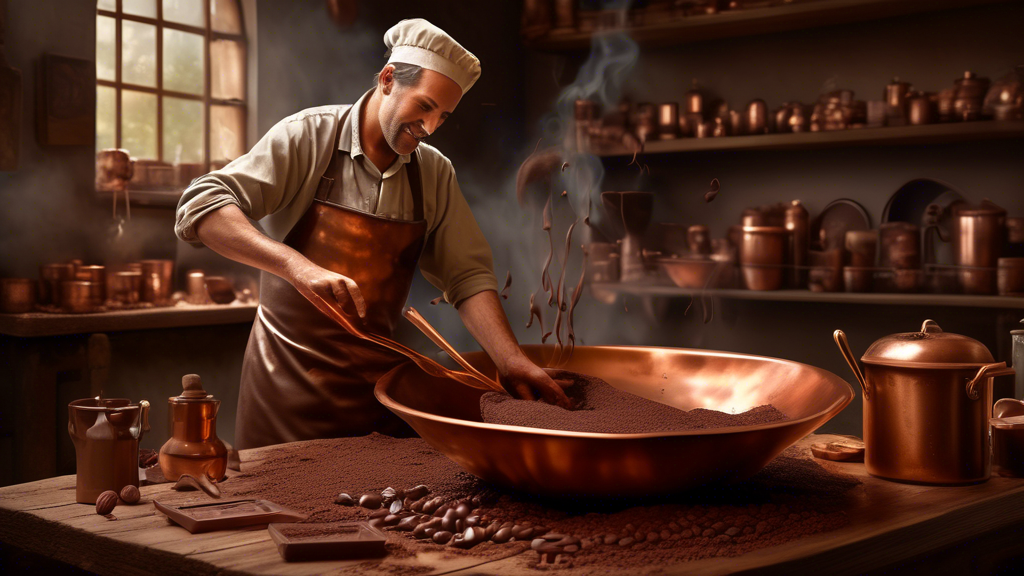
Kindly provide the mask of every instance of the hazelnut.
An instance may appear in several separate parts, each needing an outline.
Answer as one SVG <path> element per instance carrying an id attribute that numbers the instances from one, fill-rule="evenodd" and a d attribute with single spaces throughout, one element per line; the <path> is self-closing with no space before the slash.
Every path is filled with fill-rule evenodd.
<path id="1" fill-rule="evenodd" d="M 136 504 L 140 499 L 141 494 L 139 488 L 133 485 L 128 485 L 123 487 L 120 493 L 120 499 L 127 504 Z"/>
<path id="2" fill-rule="evenodd" d="M 96 501 L 96 513 L 104 516 L 111 513 L 117 505 L 118 495 L 114 490 L 109 490 L 100 494 Z"/>

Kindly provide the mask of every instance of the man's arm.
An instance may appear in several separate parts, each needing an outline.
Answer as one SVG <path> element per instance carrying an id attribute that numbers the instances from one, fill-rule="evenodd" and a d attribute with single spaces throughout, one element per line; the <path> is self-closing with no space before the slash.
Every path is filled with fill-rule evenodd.
<path id="1" fill-rule="evenodd" d="M 229 204 L 207 214 L 196 223 L 195 232 L 201 242 L 222 256 L 276 275 L 289 282 L 308 299 L 314 293 L 330 302 L 336 302 L 343 307 L 351 300 L 359 316 L 364 319 L 366 312 L 365 303 L 355 282 L 348 277 L 323 269 L 289 246 L 271 239 L 259 232 L 237 206 Z"/>
<path id="2" fill-rule="evenodd" d="M 458 307 L 459 316 L 471 334 L 495 363 L 503 384 L 509 392 L 523 399 L 535 399 L 534 391 L 539 392 L 544 400 L 567 409 L 571 408 L 571 402 L 559 384 L 541 368 L 534 363 L 523 353 L 509 324 L 496 292 L 492 290 L 485 290 L 463 300 Z"/>

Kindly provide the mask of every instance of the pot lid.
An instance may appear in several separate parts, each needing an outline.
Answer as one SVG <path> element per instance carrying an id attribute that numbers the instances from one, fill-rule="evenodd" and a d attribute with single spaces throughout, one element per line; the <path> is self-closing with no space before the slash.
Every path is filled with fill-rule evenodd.
<path id="1" fill-rule="evenodd" d="M 186 402 L 207 401 L 213 399 L 213 395 L 207 393 L 204 389 L 199 375 L 195 374 L 189 374 L 182 377 L 182 383 L 183 391 L 181 396 L 171 397 L 171 401 L 176 402 Z"/>
<path id="2" fill-rule="evenodd" d="M 944 332 L 934 320 L 925 320 L 919 332 L 899 333 L 883 337 L 872 344 L 866 351 L 861 360 L 866 363 L 894 366 L 921 367 L 954 367 L 958 365 L 978 366 L 995 362 L 993 356 L 984 344 L 970 337 Z"/>

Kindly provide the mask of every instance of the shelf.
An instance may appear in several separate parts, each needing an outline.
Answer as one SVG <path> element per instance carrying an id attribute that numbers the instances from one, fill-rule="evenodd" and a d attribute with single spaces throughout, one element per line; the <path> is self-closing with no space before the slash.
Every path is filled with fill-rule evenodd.
<path id="1" fill-rule="evenodd" d="M 907 305 L 1010 309 L 1024 309 L 1024 296 L 986 296 L 947 294 L 848 293 L 844 292 L 813 292 L 806 290 L 757 291 L 734 289 L 710 289 L 703 291 L 706 296 L 716 296 L 727 299 L 781 302 L 812 302 L 879 305 Z M 650 285 L 615 283 L 592 283 L 591 289 L 606 292 L 638 296 L 682 297 L 701 295 L 701 290 L 685 289 L 667 285 Z"/>
<path id="2" fill-rule="evenodd" d="M 716 14 L 695 15 L 673 19 L 664 17 L 660 22 L 625 29 L 637 43 L 650 46 L 669 46 L 711 40 L 755 35 L 874 20 L 926 12 L 996 3 L 1000 0 L 816 0 L 769 7 L 722 11 Z M 592 35 L 622 32 L 623 30 L 586 32 L 557 29 L 527 44 L 533 48 L 552 51 L 589 49 Z"/>
<path id="3" fill-rule="evenodd" d="M 657 154 L 725 150 L 786 149 L 803 149 L 848 146 L 873 146 L 944 143 L 1024 137 L 1024 121 L 978 121 L 915 126 L 864 128 L 832 131 L 701 138 L 685 138 L 669 140 L 654 140 L 647 143 L 640 154 Z M 600 157 L 632 156 L 634 151 L 605 149 L 594 152 Z"/>
<path id="4" fill-rule="evenodd" d="M 184 304 L 168 307 L 86 314 L 52 314 L 46 313 L 0 314 L 0 334 L 18 337 L 37 337 L 61 335 L 202 326 L 251 323 L 255 317 L 258 304 L 246 304 L 234 303 L 226 305 L 194 305 Z"/>

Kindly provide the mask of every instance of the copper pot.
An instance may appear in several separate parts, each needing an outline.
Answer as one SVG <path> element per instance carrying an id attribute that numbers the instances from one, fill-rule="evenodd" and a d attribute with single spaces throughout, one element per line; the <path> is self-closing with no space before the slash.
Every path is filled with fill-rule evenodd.
<path id="1" fill-rule="evenodd" d="M 750 290 L 776 290 L 781 288 L 783 283 L 787 231 L 784 227 L 768 226 L 743 226 L 740 248 L 740 261 L 745 287 Z"/>
<path id="2" fill-rule="evenodd" d="M 97 285 L 95 289 L 99 295 L 101 304 L 106 300 L 106 268 L 101 265 L 84 265 L 77 268 L 76 275 L 76 279 L 91 282 Z"/>
<path id="3" fill-rule="evenodd" d="M 907 111 L 908 123 L 911 125 L 923 125 L 933 123 L 936 117 L 936 112 L 933 111 L 934 105 L 932 96 L 926 93 L 917 93 L 908 100 Z"/>
<path id="4" fill-rule="evenodd" d="M 116 272 L 109 277 L 108 296 L 110 299 L 123 304 L 134 304 L 140 301 L 142 289 L 142 272 L 130 270 Z"/>
<path id="5" fill-rule="evenodd" d="M 998 261 L 998 270 L 997 277 L 998 293 L 1001 295 L 1015 295 L 1024 293 L 1024 258 L 1000 258 Z"/>
<path id="6" fill-rule="evenodd" d="M 141 260 L 143 284 L 143 301 L 161 304 L 166 303 L 170 300 L 172 292 L 173 273 L 174 261 L 162 259 Z"/>
<path id="7" fill-rule="evenodd" d="M 37 288 L 35 280 L 22 278 L 1 278 L 0 283 L 0 313 L 25 313 L 33 311 L 36 300 Z"/>
<path id="8" fill-rule="evenodd" d="M 74 280 L 74 266 L 69 263 L 54 263 L 40 266 L 40 277 L 39 298 L 40 304 L 45 304 L 60 305 L 61 301 L 60 287 L 63 280 Z"/>
<path id="9" fill-rule="evenodd" d="M 987 200 L 977 207 L 960 207 L 954 211 L 953 234 L 954 260 L 959 269 L 958 274 L 961 292 L 971 294 L 992 294 L 997 291 L 996 269 L 1001 251 L 1006 217 L 1006 211 Z"/>
<path id="10" fill-rule="evenodd" d="M 679 111 L 678 104 L 673 102 L 659 104 L 657 124 L 658 128 L 658 137 L 661 139 L 673 139 L 679 137 Z"/>
<path id="11" fill-rule="evenodd" d="M 879 258 L 880 266 L 907 269 L 920 267 L 921 262 L 920 255 L 920 231 L 918 226 L 905 222 L 890 222 L 879 225 L 879 237 L 880 247 Z"/>
<path id="12" fill-rule="evenodd" d="M 955 120 L 962 121 L 971 121 L 981 119 L 984 98 L 988 90 L 990 83 L 989 79 L 979 77 L 971 71 L 965 71 L 963 77 L 956 80 L 956 95 L 953 104 L 953 115 Z"/>
<path id="13" fill-rule="evenodd" d="M 837 329 L 834 339 L 863 389 L 863 434 L 865 445 L 865 466 L 870 474 L 886 479 L 927 484 L 968 484 L 986 481 L 991 473 L 989 426 L 992 404 L 992 382 L 994 377 L 1015 374 L 1014 369 L 994 360 L 988 348 L 972 338 L 945 332 L 933 320 L 925 320 L 920 331 L 886 336 L 873 343 L 861 358 L 866 367 L 862 374 L 843 332 Z"/>
<path id="14" fill-rule="evenodd" d="M 68 280 L 61 283 L 61 308 L 70 313 L 88 313 L 93 312 L 104 303 L 101 296 L 101 286 L 93 282 L 78 280 Z"/>

